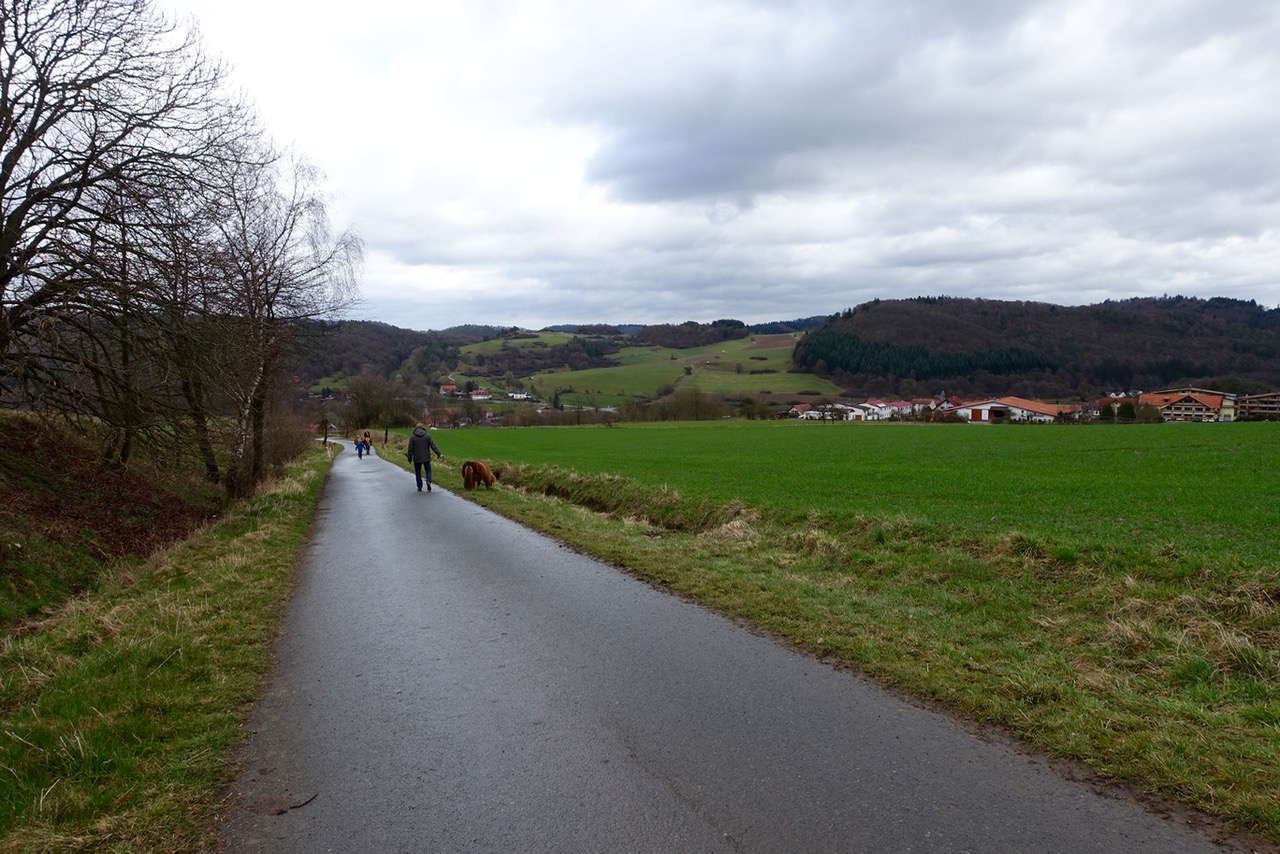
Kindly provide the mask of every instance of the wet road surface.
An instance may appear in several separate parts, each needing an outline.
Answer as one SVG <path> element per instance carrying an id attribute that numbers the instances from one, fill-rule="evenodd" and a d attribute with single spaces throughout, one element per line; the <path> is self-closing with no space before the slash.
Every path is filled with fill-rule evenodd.
<path id="1" fill-rule="evenodd" d="M 225 851 L 316 852 L 1187 852 L 1222 850 L 1185 825 L 1153 815 L 1134 802 L 1062 779 L 1041 760 L 977 737 L 947 718 L 893 698 L 853 675 L 833 669 L 563 547 L 441 489 L 417 493 L 412 474 L 379 459 L 343 452 L 335 463 L 285 620 L 276 669 L 251 721 L 252 738 L 221 840 Z"/>

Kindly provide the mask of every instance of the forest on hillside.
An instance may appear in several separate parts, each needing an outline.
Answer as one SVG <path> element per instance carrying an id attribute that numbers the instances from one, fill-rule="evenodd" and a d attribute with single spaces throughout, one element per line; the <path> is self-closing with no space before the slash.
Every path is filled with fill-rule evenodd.
<path id="1" fill-rule="evenodd" d="M 637 330 L 633 336 L 636 343 L 645 344 L 673 349 L 685 349 L 708 346 L 725 341 L 744 338 L 751 334 L 746 324 L 737 320 L 717 320 L 710 324 L 702 324 L 690 321 L 678 325 L 668 324 L 650 325 Z"/>
<path id="2" fill-rule="evenodd" d="M 441 333 L 408 330 L 373 321 L 320 321 L 309 324 L 294 359 L 294 373 L 307 387 L 326 377 L 367 375 L 390 378 L 420 348 L 436 349 L 451 346 L 456 357 L 458 340 L 444 337 Z"/>
<path id="3" fill-rule="evenodd" d="M 1069 307 L 1043 303 L 940 297 L 873 301 L 834 315 L 797 345 L 794 367 L 829 378 L 856 395 L 923 396 L 945 392 L 962 395 L 1010 394 L 1041 398 L 1091 397 L 1115 391 L 1147 390 L 1185 384 L 1209 386 L 1234 392 L 1255 392 L 1280 387 L 1280 309 L 1268 310 L 1254 302 L 1222 298 L 1202 299 L 1178 296 L 1111 301 L 1089 306 Z"/>

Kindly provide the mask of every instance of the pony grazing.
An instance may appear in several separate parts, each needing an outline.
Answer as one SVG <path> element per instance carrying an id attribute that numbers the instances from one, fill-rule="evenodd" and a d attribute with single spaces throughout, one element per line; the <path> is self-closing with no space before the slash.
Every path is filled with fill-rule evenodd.
<path id="1" fill-rule="evenodd" d="M 492 487 L 499 477 L 484 463 L 479 461 L 470 460 L 462 463 L 461 470 L 465 488 L 470 490 L 482 483 L 488 488 Z"/>

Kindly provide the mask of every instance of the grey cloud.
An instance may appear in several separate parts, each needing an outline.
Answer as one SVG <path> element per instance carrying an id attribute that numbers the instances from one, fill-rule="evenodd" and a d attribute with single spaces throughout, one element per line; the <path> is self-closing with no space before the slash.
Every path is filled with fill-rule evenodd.
<path id="1" fill-rule="evenodd" d="M 1054 3 L 758 4 L 774 11 L 773 29 L 758 30 L 733 48 L 734 63 L 716 61 L 721 45 L 712 42 L 705 57 L 684 55 L 668 59 L 683 73 L 678 87 L 664 74 L 661 88 L 649 91 L 632 78 L 625 87 L 577 94 L 560 108 L 565 115 L 603 127 L 608 138 L 586 167 L 588 180 L 607 186 L 618 199 L 645 203 L 693 199 L 747 200 L 764 193 L 821 189 L 837 177 L 804 165 L 831 150 L 847 152 L 850 165 L 884 154 L 915 161 L 918 169 L 971 169 L 974 164 L 997 166 L 1043 157 L 1055 131 L 1070 130 L 1086 136 L 1099 117 L 1146 108 L 1160 70 L 1178 54 L 1220 39 L 1256 42 L 1260 27 L 1274 35 L 1275 14 L 1258 3 L 1188 3 L 1139 15 L 1124 4 L 1115 5 L 1115 67 L 1083 67 L 1071 78 L 1014 45 L 1019 29 L 1040 14 L 1061 14 L 1065 7 Z M 1227 139 L 1158 139 L 1152 159 L 1118 164 L 1117 182 L 1150 183 L 1208 168 Z M 1276 140 L 1254 136 L 1255 144 L 1233 142 L 1255 154 L 1254 163 L 1272 159 L 1263 146 Z M 1270 115 L 1263 133 L 1275 137 Z M 654 62 L 661 62 L 662 49 L 653 45 Z M 797 53 L 796 41 L 805 42 L 806 52 Z M 817 27 L 828 35 L 811 37 Z"/>
<path id="2" fill-rule="evenodd" d="M 484 118 L 465 128 L 487 153 L 455 171 L 447 158 L 471 156 L 456 148 L 407 177 L 370 168 L 359 230 L 425 293 L 426 323 L 674 322 L 734 317 L 751 322 L 830 313 L 875 297 L 944 294 L 1081 303 L 1112 297 L 1191 291 L 1277 303 L 1275 225 L 1280 217 L 1280 114 L 1273 94 L 1280 82 L 1280 5 L 1237 0 L 1184 0 L 1171 4 L 1054 0 L 960 3 L 949 0 L 740 0 L 714 4 L 674 4 L 651 20 L 634 15 L 661 3 L 620 3 L 618 13 L 634 16 L 612 28 L 603 12 L 572 37 L 461 69 L 460 90 Z M 537 126 L 585 131 L 597 148 L 581 167 L 588 187 L 580 189 L 575 159 L 547 201 L 538 197 L 548 181 L 528 181 L 482 160 L 520 162 L 522 135 Z M 411 300 L 395 294 L 396 317 L 410 317 Z"/>

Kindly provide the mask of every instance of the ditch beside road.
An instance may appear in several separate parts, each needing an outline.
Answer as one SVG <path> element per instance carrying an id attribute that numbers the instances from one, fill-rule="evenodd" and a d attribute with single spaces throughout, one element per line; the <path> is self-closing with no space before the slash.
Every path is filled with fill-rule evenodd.
<path id="1" fill-rule="evenodd" d="M 335 461 L 284 624 L 277 666 L 251 720 L 252 737 L 221 836 L 225 851 L 897 851 L 1184 852 L 1224 850 L 1197 829 L 1114 792 L 1062 777 L 1044 760 L 975 734 L 952 719 L 895 698 L 855 675 L 826 665 L 594 561 L 439 488 L 418 493 L 412 474 L 381 459 L 344 453 Z"/>

